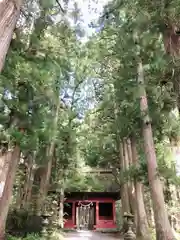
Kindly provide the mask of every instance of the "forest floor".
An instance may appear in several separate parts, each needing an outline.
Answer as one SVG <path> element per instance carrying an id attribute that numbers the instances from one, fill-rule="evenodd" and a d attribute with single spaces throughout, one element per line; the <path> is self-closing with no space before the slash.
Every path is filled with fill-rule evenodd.
<path id="1" fill-rule="evenodd" d="M 106 240 L 115 240 L 120 239 L 120 236 L 116 234 L 101 233 L 97 232 L 89 231 L 78 231 L 80 232 L 67 233 L 66 237 L 64 238 L 67 240 L 103 240 L 101 239 Z"/>

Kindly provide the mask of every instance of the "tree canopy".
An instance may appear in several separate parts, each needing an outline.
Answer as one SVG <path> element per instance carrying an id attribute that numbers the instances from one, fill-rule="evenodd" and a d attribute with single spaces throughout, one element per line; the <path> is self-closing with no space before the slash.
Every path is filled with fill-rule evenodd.
<path id="1" fill-rule="evenodd" d="M 22 3 L 15 1 L 17 5 L 17 11 L 12 13 L 13 19 L 9 18 L 7 14 L 3 14 L 1 20 L 1 8 L 8 12 L 12 11 L 9 0 L 0 2 L 0 29 L 0 52 L 2 59 L 0 58 L 0 155 L 2 162 L 0 169 L 0 213 L 7 198 L 6 213 L 0 214 L 0 237 L 4 235 L 4 230 L 12 195 L 14 196 L 13 208 L 31 210 L 38 215 L 43 213 L 44 205 L 50 192 L 85 191 L 125 191 L 124 189 L 136 188 L 138 183 L 143 184 L 151 195 L 155 219 L 156 236 L 157 240 L 173 239 L 166 209 L 176 218 L 179 225 L 179 187 L 180 180 L 177 160 L 179 148 L 180 125 L 179 120 L 180 103 L 179 72 L 179 4 L 178 0 L 164 1 L 125 1 L 113 0 L 105 5 L 102 13 L 87 26 L 93 33 L 89 36 L 83 24 L 83 16 L 81 7 L 78 1 L 26 1 Z M 90 172 L 96 168 L 110 169 L 112 173 L 108 175 L 99 176 Z M 162 196 L 155 196 L 154 181 L 151 177 L 151 172 L 158 178 L 159 193 L 162 187 Z M 156 212 L 156 202 L 159 202 L 164 215 Z M 90 0 L 89 5 L 90 11 L 98 12 L 98 9 L 91 9 L 94 2 Z M 9 22 L 9 33 L 4 21 Z M 129 199 L 133 199 L 132 190 Z M 174 191 L 178 198 L 173 197 Z M 165 219 L 164 224 L 161 217 Z"/>

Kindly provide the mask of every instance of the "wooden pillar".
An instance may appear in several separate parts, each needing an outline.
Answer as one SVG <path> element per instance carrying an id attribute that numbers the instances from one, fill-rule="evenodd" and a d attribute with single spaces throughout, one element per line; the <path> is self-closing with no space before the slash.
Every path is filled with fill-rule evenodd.
<path id="1" fill-rule="evenodd" d="M 75 206 L 75 202 L 73 200 L 72 209 L 72 215 L 73 225 L 77 224 L 76 223 L 75 218 L 76 213 L 74 212 L 76 211 Z"/>
<path id="2" fill-rule="evenodd" d="M 98 225 L 99 221 L 99 203 L 100 202 L 96 201 L 96 227 Z"/>
<path id="3" fill-rule="evenodd" d="M 113 210 L 112 208 L 113 214 L 113 220 L 115 224 L 116 220 L 116 214 L 115 201 L 112 202 L 112 206 Z"/>

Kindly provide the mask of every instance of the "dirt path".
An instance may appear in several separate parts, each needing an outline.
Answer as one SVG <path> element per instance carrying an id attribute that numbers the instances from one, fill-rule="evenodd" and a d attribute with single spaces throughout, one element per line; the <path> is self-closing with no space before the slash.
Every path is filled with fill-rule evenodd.
<path id="1" fill-rule="evenodd" d="M 119 239 L 120 240 L 119 235 L 118 237 L 114 235 L 104 233 L 100 233 L 91 231 L 77 231 L 79 232 L 67 233 L 67 234 L 65 238 L 67 240 L 115 240 Z"/>

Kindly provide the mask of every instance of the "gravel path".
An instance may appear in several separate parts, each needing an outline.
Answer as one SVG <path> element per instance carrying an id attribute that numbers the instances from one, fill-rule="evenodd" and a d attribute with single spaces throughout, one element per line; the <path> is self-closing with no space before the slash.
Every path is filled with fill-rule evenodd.
<path id="1" fill-rule="evenodd" d="M 67 234 L 65 238 L 67 240 L 115 240 L 119 239 L 120 240 L 120 237 L 115 236 L 115 235 L 103 233 L 96 232 L 90 231 L 76 231 L 78 232 L 68 233 Z"/>

